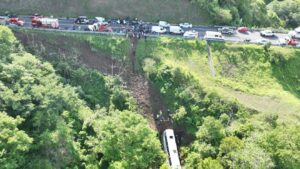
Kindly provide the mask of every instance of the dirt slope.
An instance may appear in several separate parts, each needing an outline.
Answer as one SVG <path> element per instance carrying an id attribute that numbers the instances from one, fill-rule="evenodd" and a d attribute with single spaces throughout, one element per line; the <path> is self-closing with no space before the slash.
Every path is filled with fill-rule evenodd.
<path id="1" fill-rule="evenodd" d="M 42 57 L 47 60 L 51 60 L 51 56 L 58 54 L 69 59 L 74 59 L 81 63 L 98 70 L 105 74 L 112 75 L 117 75 L 121 77 L 125 83 L 125 86 L 130 93 L 135 99 L 138 103 L 140 114 L 147 118 L 151 127 L 161 132 L 165 129 L 171 127 L 170 121 L 164 120 L 168 117 L 164 114 L 158 119 L 155 117 L 161 112 L 167 112 L 163 99 L 159 92 L 152 85 L 148 83 L 147 79 L 140 74 L 136 71 L 134 71 L 134 66 L 130 65 L 126 65 L 117 61 L 110 56 L 97 52 L 97 53 L 92 50 L 88 43 L 81 41 L 79 41 L 71 37 L 59 36 L 55 36 L 55 41 L 53 41 L 46 36 L 41 36 L 35 33 L 26 33 L 16 31 L 15 35 L 26 48 L 30 52 Z M 135 42 L 128 52 L 133 64 L 135 57 L 131 55 L 133 55 L 135 50 L 137 40 L 133 42 Z"/>

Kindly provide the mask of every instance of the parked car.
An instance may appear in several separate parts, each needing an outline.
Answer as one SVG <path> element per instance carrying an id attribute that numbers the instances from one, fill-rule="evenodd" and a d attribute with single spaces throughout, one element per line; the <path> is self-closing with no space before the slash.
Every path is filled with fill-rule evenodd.
<path id="1" fill-rule="evenodd" d="M 261 31 L 260 34 L 262 37 L 274 37 L 275 35 L 273 31 L 269 30 L 263 30 L 265 31 Z"/>
<path id="2" fill-rule="evenodd" d="M 206 31 L 205 34 L 204 39 L 209 40 L 213 40 L 224 41 L 224 39 L 221 33 L 219 32 L 210 31 Z"/>
<path id="3" fill-rule="evenodd" d="M 263 44 L 264 45 L 270 43 L 270 41 L 266 39 L 259 39 L 255 41 L 254 42 L 258 44 Z"/>
<path id="4" fill-rule="evenodd" d="M 179 26 L 183 28 L 192 28 L 192 24 L 188 23 L 180 23 Z"/>
<path id="5" fill-rule="evenodd" d="M 96 24 L 97 23 L 101 23 L 105 22 L 105 18 L 103 17 L 95 17 Z"/>
<path id="6" fill-rule="evenodd" d="M 245 33 L 249 32 L 249 29 L 246 27 L 240 27 L 236 30 L 241 33 Z"/>
<path id="7" fill-rule="evenodd" d="M 169 27 L 170 25 L 168 22 L 164 21 L 159 21 L 158 25 L 162 27 Z"/>
<path id="8" fill-rule="evenodd" d="M 90 22 L 88 18 L 86 17 L 88 16 L 79 16 L 75 21 L 76 24 L 89 24 Z"/>
<path id="9" fill-rule="evenodd" d="M 278 39 L 278 43 L 277 41 L 278 45 L 284 46 L 287 45 L 287 39 L 285 38 L 282 38 Z"/>
<path id="10" fill-rule="evenodd" d="M 161 26 L 152 26 L 151 31 L 153 33 L 166 33 L 167 32 L 166 28 L 165 28 Z"/>
<path id="11" fill-rule="evenodd" d="M 300 27 L 297 27 L 294 31 L 298 33 L 300 33 Z"/>
<path id="12" fill-rule="evenodd" d="M 234 30 L 228 27 L 224 27 L 220 28 L 217 30 L 223 34 L 227 34 L 231 35 L 234 34 Z"/>
<path id="13" fill-rule="evenodd" d="M 198 38 L 198 32 L 194 30 L 190 30 L 192 31 L 186 31 L 183 35 L 183 37 L 188 38 Z"/>
<path id="14" fill-rule="evenodd" d="M 184 32 L 180 26 L 170 26 L 169 28 L 169 32 L 172 34 L 183 34 Z"/>

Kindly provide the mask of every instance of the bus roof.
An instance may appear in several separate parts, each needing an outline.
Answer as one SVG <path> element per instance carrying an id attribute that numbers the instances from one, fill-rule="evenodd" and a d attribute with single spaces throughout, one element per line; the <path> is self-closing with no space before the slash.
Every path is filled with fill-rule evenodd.
<path id="1" fill-rule="evenodd" d="M 164 135 L 166 136 L 168 144 L 170 160 L 171 160 L 171 168 L 174 169 L 181 169 L 180 164 L 179 157 L 177 149 L 177 147 L 175 139 L 174 131 L 171 129 L 167 129 L 164 131 Z"/>

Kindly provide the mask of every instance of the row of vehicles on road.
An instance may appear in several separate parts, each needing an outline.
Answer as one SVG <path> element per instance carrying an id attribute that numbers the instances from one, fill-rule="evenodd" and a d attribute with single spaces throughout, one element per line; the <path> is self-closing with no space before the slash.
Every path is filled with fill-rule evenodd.
<path id="1" fill-rule="evenodd" d="M 160 21 L 156 24 L 144 22 L 136 18 L 132 19 L 128 18 L 122 19 L 111 19 L 107 20 L 102 17 L 95 17 L 94 19 L 90 19 L 86 16 L 80 16 L 75 19 L 66 18 L 65 20 L 60 20 L 64 26 L 63 29 L 70 30 L 80 30 L 102 32 L 120 32 L 135 31 L 141 33 L 142 35 L 151 33 L 154 34 L 168 34 L 182 36 L 185 38 L 198 38 L 201 31 L 197 31 L 198 28 L 193 28 L 193 25 L 189 23 L 182 23 L 175 25 L 169 23 L 165 21 Z M 271 30 L 261 30 L 258 35 L 257 32 L 254 32 L 246 27 L 234 27 L 224 26 L 226 27 L 212 28 L 208 28 L 215 31 L 206 31 L 204 35 L 204 39 L 208 40 L 212 40 L 223 41 L 227 39 L 243 40 L 246 42 L 251 42 L 261 44 L 265 44 L 271 42 L 275 44 L 282 45 L 286 45 L 299 46 L 298 40 L 300 39 L 300 27 L 297 28 L 289 32 L 287 37 L 282 38 L 282 34 L 276 34 Z M 38 15 L 39 14 L 34 14 L 31 18 L 31 26 L 35 28 L 60 29 L 59 20 L 56 18 Z M 5 16 L 0 16 L 0 25 L 24 26 L 26 22 L 18 17 L 18 16 L 9 14 Z M 232 35 L 239 33 L 236 37 Z M 262 37 L 260 40 L 257 35 Z M 27 26 L 30 24 L 26 24 Z"/>
<path id="2" fill-rule="evenodd" d="M 47 17 L 35 15 L 31 17 L 31 23 L 32 27 L 41 28 L 50 28 L 57 29 L 59 28 L 59 24 L 58 19 L 56 19 L 52 17 Z M 25 25 L 25 21 L 19 18 L 18 16 L 14 15 L 8 15 L 6 16 L 0 16 L 0 24 L 2 25 L 19 26 L 21 27 Z"/>

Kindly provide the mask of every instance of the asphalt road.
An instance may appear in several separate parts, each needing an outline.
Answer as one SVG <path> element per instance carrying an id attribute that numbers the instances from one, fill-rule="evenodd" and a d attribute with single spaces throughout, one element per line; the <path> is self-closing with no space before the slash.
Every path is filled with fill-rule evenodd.
<path id="1" fill-rule="evenodd" d="M 274 45 L 279 45 L 278 39 L 282 39 L 288 36 L 286 33 L 275 33 L 275 37 L 261 37 L 259 31 L 251 31 L 247 33 L 240 33 L 236 31 L 234 34 L 230 35 L 223 35 L 225 41 L 242 42 L 243 42 L 247 39 L 250 40 L 250 43 L 257 43 L 257 41 L 262 39 L 266 39 Z M 84 31 L 87 27 L 87 25 L 82 25 L 74 24 L 75 20 L 75 18 L 59 18 L 60 30 L 72 31 L 76 30 L 77 31 Z M 206 31 L 217 31 L 218 27 L 200 26 L 195 26 L 192 28 L 188 29 L 184 29 L 184 31 L 190 30 L 194 30 L 198 32 L 200 37 L 198 38 L 203 39 Z M 119 32 L 127 30 L 131 28 L 131 26 L 127 25 L 115 24 L 111 24 L 113 25 L 110 25 L 113 31 L 118 33 Z M 25 21 L 25 23 L 24 27 L 28 28 L 32 28 L 31 23 L 31 16 L 19 16 L 19 18 Z M 148 27 L 149 26 L 157 25 L 158 24 L 152 23 L 147 23 Z M 168 35 L 166 36 L 171 36 L 182 37 L 181 35 Z M 149 34 L 152 35 L 156 35 L 154 34 Z"/>

